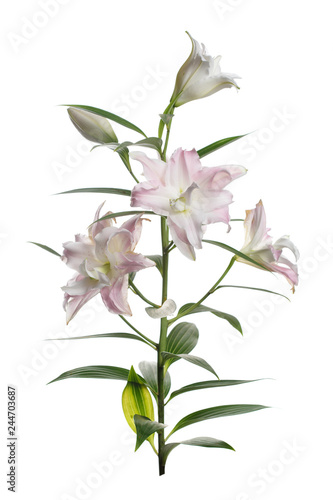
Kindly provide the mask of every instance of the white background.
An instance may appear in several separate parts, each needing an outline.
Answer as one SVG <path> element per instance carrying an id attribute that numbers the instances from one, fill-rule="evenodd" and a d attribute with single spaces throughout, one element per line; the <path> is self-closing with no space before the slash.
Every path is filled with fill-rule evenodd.
<path id="1" fill-rule="evenodd" d="M 2 98 L 1 113 L 2 143 L 1 220 L 0 225 L 2 333 L 1 366 L 1 487 L 7 494 L 6 405 L 7 383 L 16 385 L 18 393 L 18 485 L 16 498 L 40 500 L 127 498 L 199 498 L 203 496 L 216 500 L 235 500 L 327 497 L 332 486 L 329 456 L 332 445 L 330 395 L 332 375 L 331 282 L 333 257 L 332 198 L 332 113 L 331 18 L 329 1 L 202 0 L 136 1 L 111 2 L 106 0 L 47 2 L 28 0 L 19 0 L 2 5 Z M 192 102 L 177 110 L 169 149 L 200 147 L 221 138 L 255 131 L 249 137 L 205 158 L 204 165 L 212 166 L 235 161 L 249 168 L 246 176 L 230 185 L 235 200 L 230 213 L 238 219 L 262 197 L 274 238 L 289 234 L 300 250 L 300 284 L 293 297 L 285 280 L 238 263 L 228 277 L 228 283 L 270 288 L 288 295 L 292 300 L 275 302 L 272 295 L 240 290 L 217 292 L 206 304 L 236 315 L 243 323 L 244 339 L 224 321 L 206 314 L 192 316 L 200 331 L 200 341 L 194 353 L 210 361 L 222 378 L 250 379 L 269 377 L 273 379 L 242 386 L 189 393 L 176 399 L 167 408 L 170 427 L 186 414 L 204 407 L 237 403 L 256 403 L 274 407 L 261 412 L 200 423 L 179 431 L 178 440 L 207 434 L 228 441 L 238 452 L 181 446 L 170 455 L 165 476 L 159 479 L 156 458 L 147 443 L 134 455 L 132 434 L 120 410 L 123 382 L 102 380 L 69 380 L 46 386 L 47 382 L 69 369 L 96 363 L 137 368 L 140 359 L 154 360 L 154 353 L 143 344 L 111 339 L 46 343 L 45 338 L 125 330 L 121 321 L 107 312 L 95 299 L 66 328 L 61 288 L 73 273 L 55 257 L 26 242 L 33 239 L 61 251 L 61 244 L 86 229 L 104 195 L 49 196 L 73 188 L 95 186 L 132 187 L 132 180 L 112 151 L 99 149 L 87 155 L 87 144 L 72 126 L 61 103 L 89 104 L 113 111 L 138 124 L 149 135 L 156 135 L 158 116 L 168 104 L 177 71 L 191 50 L 185 30 L 206 44 L 210 55 L 222 54 L 222 70 L 241 74 L 240 92 L 227 89 L 201 101 Z M 179 305 L 199 298 L 223 270 L 230 257 L 217 248 L 203 248 L 194 264 L 174 250 L 171 259 L 170 295 Z M 211 376 L 199 368 L 179 362 L 170 368 L 174 389 Z M 228 236 L 222 223 L 208 229 L 208 236 L 240 248 L 243 242 L 242 223 L 236 223 Z M 136 325 L 157 340 L 158 325 L 145 315 L 143 305 L 133 295 L 130 299 Z M 147 221 L 139 249 L 143 253 L 159 253 L 158 224 Z M 137 276 L 137 283 L 153 300 L 159 301 L 159 278 L 154 268 Z M 116 211 L 127 208 L 128 198 L 109 196 L 105 209 Z M 114 126 L 121 140 L 140 139 L 136 134 Z M 96 471 L 104 463 L 104 478 Z"/>

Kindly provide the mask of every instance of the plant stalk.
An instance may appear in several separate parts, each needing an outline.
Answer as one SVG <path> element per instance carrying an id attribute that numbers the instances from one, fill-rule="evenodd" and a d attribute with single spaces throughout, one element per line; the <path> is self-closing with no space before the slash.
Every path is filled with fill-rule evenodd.
<path id="1" fill-rule="evenodd" d="M 158 348 L 158 357 L 157 361 L 158 365 L 158 422 L 164 424 L 164 361 L 161 353 L 166 350 L 166 342 L 168 325 L 167 317 L 161 318 L 160 331 L 160 336 Z M 161 217 L 161 230 L 162 248 L 163 262 L 162 285 L 162 305 L 167 298 L 168 284 L 168 263 L 169 257 L 168 253 L 169 237 L 169 230 L 165 218 Z M 165 461 L 163 452 L 165 445 L 165 441 L 164 428 L 158 432 L 158 445 L 159 467 L 159 475 L 163 475 L 165 472 Z"/>
<path id="2" fill-rule="evenodd" d="M 231 269 L 236 260 L 236 256 L 234 256 L 230 261 L 228 266 L 221 276 L 217 281 L 209 290 L 203 297 L 182 313 L 177 315 L 176 317 L 169 321 L 168 322 L 169 326 L 176 321 L 182 317 L 189 314 L 191 312 L 203 302 L 213 293 L 214 293 L 216 289 L 219 284 L 225 277 Z"/>

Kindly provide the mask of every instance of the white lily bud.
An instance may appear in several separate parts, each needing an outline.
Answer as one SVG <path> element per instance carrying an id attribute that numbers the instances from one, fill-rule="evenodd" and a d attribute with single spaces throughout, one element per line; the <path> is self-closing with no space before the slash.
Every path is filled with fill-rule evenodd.
<path id="1" fill-rule="evenodd" d="M 206 53 L 205 46 L 192 38 L 190 34 L 186 32 L 190 38 L 192 43 L 192 50 L 190 55 L 178 72 L 175 85 L 174 91 L 170 101 L 177 107 L 193 100 L 199 99 L 211 95 L 224 88 L 234 87 L 239 88 L 234 78 L 241 78 L 235 74 L 222 73 L 219 62 L 222 56 L 212 57 Z"/>
<path id="2" fill-rule="evenodd" d="M 118 142 L 117 137 L 111 125 L 107 119 L 90 112 L 76 108 L 70 107 L 67 111 L 72 122 L 83 137 L 90 141 L 102 144 L 113 142 Z"/>
<path id="3" fill-rule="evenodd" d="M 147 313 L 150 317 L 154 319 L 158 319 L 169 316 L 175 312 L 177 308 L 176 303 L 171 299 L 167 299 L 162 305 L 161 307 L 157 308 L 152 307 L 148 307 L 145 309 Z"/>

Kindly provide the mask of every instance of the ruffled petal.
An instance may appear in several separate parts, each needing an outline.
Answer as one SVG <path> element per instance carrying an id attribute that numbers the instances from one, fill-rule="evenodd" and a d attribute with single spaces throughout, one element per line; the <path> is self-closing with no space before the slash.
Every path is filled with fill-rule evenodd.
<path id="1" fill-rule="evenodd" d="M 184 255 L 191 260 L 195 260 L 196 258 L 194 247 L 191 244 L 188 239 L 185 230 L 174 223 L 170 217 L 168 217 L 167 222 L 168 226 L 169 226 L 173 242 L 183 255 Z"/>
<path id="2" fill-rule="evenodd" d="M 141 236 L 142 228 L 142 224 L 143 220 L 150 220 L 148 219 L 142 219 L 141 213 L 132 217 L 124 223 L 122 224 L 121 229 L 125 229 L 131 233 L 132 235 L 132 240 L 133 244 L 132 245 L 131 250 L 134 250 Z"/>
<path id="3" fill-rule="evenodd" d="M 89 227 L 89 233 L 90 237 L 94 239 L 98 233 L 100 233 L 105 227 L 109 227 L 113 225 L 113 220 L 115 219 L 110 218 L 93 224 Z M 98 208 L 95 214 L 94 221 L 94 222 L 101 218 L 100 212 L 105 203 L 104 201 Z M 113 212 L 108 211 L 108 212 L 104 214 L 104 216 L 109 215 Z"/>
<path id="4" fill-rule="evenodd" d="M 88 258 L 94 258 L 94 251 L 95 249 L 93 243 L 89 238 L 85 238 L 81 235 L 77 235 L 75 243 L 70 241 L 63 244 L 64 249 L 62 257 L 63 262 L 69 267 L 75 271 L 79 272 L 80 266 L 82 262 Z"/>
<path id="5" fill-rule="evenodd" d="M 214 191 L 219 192 L 232 181 L 246 174 L 247 170 L 243 167 L 239 165 L 224 165 L 226 166 L 212 167 L 204 167 L 198 172 L 194 178 L 194 181 L 197 183 L 201 190 L 210 192 Z"/>
<path id="6" fill-rule="evenodd" d="M 272 244 L 272 239 L 268 233 L 271 229 L 266 228 L 266 216 L 264 208 L 261 199 L 254 209 L 246 211 L 246 217 L 244 222 L 245 234 L 245 244 L 243 247 L 242 252 L 246 254 L 248 250 L 253 251 L 259 250 L 268 246 Z"/>
<path id="7" fill-rule="evenodd" d="M 131 232 L 123 228 L 116 228 L 116 231 L 111 235 L 108 240 L 105 247 L 105 253 L 111 263 L 112 260 L 112 255 L 118 253 L 123 253 L 130 252 L 134 245 L 133 236 Z"/>
<path id="8" fill-rule="evenodd" d="M 137 151 L 138 152 L 131 152 L 130 155 L 131 158 L 140 162 L 143 166 L 144 175 L 146 179 L 152 183 L 152 185 L 156 184 L 157 185 L 164 184 L 165 173 L 166 167 L 166 163 L 159 159 L 152 159 L 148 157 L 145 153 Z"/>
<path id="9" fill-rule="evenodd" d="M 116 314 L 127 315 L 132 315 L 130 307 L 127 300 L 128 290 L 128 275 L 117 278 L 112 285 L 108 287 L 104 287 L 101 292 L 102 299 L 109 312 Z"/>
<path id="10" fill-rule="evenodd" d="M 298 274 L 297 265 L 292 263 L 287 259 L 281 257 L 278 263 L 274 263 L 269 265 L 270 270 L 271 270 L 278 273 L 283 275 L 291 285 L 292 286 L 292 290 L 294 293 L 295 289 L 295 285 L 298 285 Z M 281 266 L 280 264 L 285 264 Z"/>
<path id="11" fill-rule="evenodd" d="M 122 275 L 140 271 L 141 270 L 149 267 L 153 267 L 156 265 L 153 261 L 141 254 L 133 253 L 134 252 L 129 252 L 125 254 L 120 254 L 117 259 L 117 263 L 115 267 L 117 271 L 121 273 Z"/>
<path id="12" fill-rule="evenodd" d="M 84 295 L 94 289 L 99 289 L 99 282 L 96 280 L 88 277 L 84 277 L 80 275 L 80 279 L 70 280 L 66 286 L 61 287 L 62 290 L 72 296 Z"/>
<path id="13" fill-rule="evenodd" d="M 86 294 L 73 296 L 69 293 L 65 292 L 63 306 L 66 313 L 66 319 L 67 325 L 77 313 L 88 301 L 99 293 L 99 289 L 91 289 L 85 293 Z M 68 282 L 67 286 L 71 289 L 74 287 L 75 283 L 83 281 L 84 277 L 80 275 L 76 275 L 75 277 Z"/>
<path id="14" fill-rule="evenodd" d="M 288 248 L 294 255 L 296 260 L 298 260 L 300 255 L 298 250 L 294 243 L 290 240 L 288 236 L 284 236 L 280 238 L 273 244 L 274 248 L 278 250 L 283 250 L 284 248 Z"/>
<path id="15" fill-rule="evenodd" d="M 180 195 L 176 192 L 171 192 L 162 186 L 154 187 L 147 182 L 137 184 L 132 190 L 131 203 L 131 207 L 139 207 L 153 211 L 157 214 L 167 216 L 170 209 L 170 198 L 174 198 Z"/>
<path id="16" fill-rule="evenodd" d="M 102 265 L 106 263 L 108 259 L 106 255 L 107 246 L 109 241 L 119 230 L 119 228 L 113 227 L 105 227 L 96 235 L 94 240 L 95 246 L 95 252 L 96 258 Z"/>
<path id="17" fill-rule="evenodd" d="M 188 151 L 178 148 L 172 155 L 168 163 L 166 173 L 166 184 L 174 187 L 180 194 L 187 190 L 188 187 L 192 184 L 195 177 L 202 168 L 198 154 L 195 149 Z"/>
<path id="18" fill-rule="evenodd" d="M 202 197 L 201 203 L 203 214 L 203 223 L 206 224 L 221 222 L 225 223 L 229 225 L 230 219 L 229 210 L 229 206 L 232 202 L 232 195 L 228 190 L 224 190 L 220 192 L 218 196 Z"/>
<path id="19" fill-rule="evenodd" d="M 192 44 L 192 49 L 189 57 L 181 67 L 178 72 L 177 76 L 174 91 L 170 101 L 173 101 L 177 97 L 184 88 L 190 79 L 196 72 L 199 68 L 202 62 L 202 56 L 205 51 L 204 47 L 187 32 L 187 33 L 191 40 Z"/>

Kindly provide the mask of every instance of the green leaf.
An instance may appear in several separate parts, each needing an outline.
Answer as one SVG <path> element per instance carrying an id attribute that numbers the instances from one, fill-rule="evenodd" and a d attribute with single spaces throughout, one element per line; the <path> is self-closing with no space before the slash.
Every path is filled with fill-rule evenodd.
<path id="1" fill-rule="evenodd" d="M 168 402 L 175 397 L 182 394 L 196 390 L 206 389 L 213 388 L 230 386 L 253 382 L 257 381 L 262 379 L 256 379 L 254 380 L 217 380 L 197 382 L 183 387 L 171 393 Z"/>
<path id="2" fill-rule="evenodd" d="M 180 445 L 186 445 L 203 447 L 212 448 L 222 448 L 231 450 L 235 451 L 233 447 L 227 443 L 223 441 L 214 438 L 208 437 L 199 437 L 175 443 L 171 443 L 167 444 L 164 448 L 163 453 L 164 462 L 166 462 L 167 458 L 171 451 Z"/>
<path id="3" fill-rule="evenodd" d="M 137 340 L 142 342 L 150 346 L 150 344 L 144 340 L 144 339 L 137 335 L 130 333 L 123 332 L 117 333 L 119 332 L 115 333 L 108 333 L 98 334 L 83 336 L 72 337 L 68 337 L 57 339 L 45 339 L 48 340 L 52 340 L 50 341 L 59 340 L 77 340 L 86 339 L 107 338 L 113 338 L 128 339 Z"/>
<path id="4" fill-rule="evenodd" d="M 30 241 L 27 242 L 35 245 L 55 255 L 59 257 L 61 257 L 61 255 L 59 253 L 47 246 L 42 244 Z"/>
<path id="5" fill-rule="evenodd" d="M 125 147 L 130 146 L 138 146 L 150 148 L 155 150 L 159 152 L 161 151 L 162 144 L 162 140 L 160 138 L 156 137 L 149 137 L 136 142 L 127 141 L 119 144 L 115 150 L 117 152 Z"/>
<path id="6" fill-rule="evenodd" d="M 238 415 L 252 412 L 268 408 L 268 407 L 260 405 L 254 405 L 246 404 L 242 405 L 236 404 L 238 405 L 226 405 L 209 408 L 197 411 L 186 416 L 178 422 L 168 436 L 167 439 L 175 432 L 185 427 L 202 421 L 221 417 Z"/>
<path id="7" fill-rule="evenodd" d="M 75 189 L 63 192 L 57 193 L 55 194 L 60 195 L 65 194 L 84 193 L 89 193 L 110 194 L 114 194 L 126 196 L 131 196 L 131 191 L 129 190 L 117 188 L 108 188 L 104 187 L 106 188 L 85 188 Z"/>
<path id="8" fill-rule="evenodd" d="M 48 384 L 58 381 L 70 378 L 98 378 L 105 379 L 124 380 L 128 380 L 129 370 L 127 369 L 118 367 L 101 365 L 95 365 L 89 366 L 81 367 L 65 372 L 55 379 L 49 382 Z"/>
<path id="9" fill-rule="evenodd" d="M 188 354 L 194 349 L 198 342 L 199 334 L 198 328 L 192 323 L 182 322 L 175 326 L 169 334 L 167 338 L 166 345 L 167 352 L 174 354 Z M 176 358 L 167 360 L 165 365 L 166 371 L 170 365 L 177 360 Z"/>
<path id="10" fill-rule="evenodd" d="M 277 295 L 282 297 L 289 301 L 291 300 L 286 296 L 282 294 L 266 289 L 252 287 L 246 286 L 227 285 L 220 285 L 222 286 L 218 286 L 215 290 L 217 290 L 223 288 L 233 288 L 244 289 L 248 289 L 252 290 L 265 292 Z"/>
<path id="11" fill-rule="evenodd" d="M 88 111 L 102 117 L 107 118 L 127 128 L 135 131 L 139 133 L 145 137 L 147 137 L 145 133 L 139 128 L 135 125 L 119 116 L 107 111 L 94 107 L 83 105 L 78 105 L 64 104 L 61 106 L 67 106 Z"/>
<path id="12" fill-rule="evenodd" d="M 220 318 L 224 319 L 229 322 L 229 324 L 239 331 L 242 335 L 242 329 L 240 324 L 237 318 L 231 315 L 217 310 L 203 305 L 201 304 L 196 307 L 192 310 L 187 313 L 186 310 L 191 308 L 196 303 L 188 303 L 180 308 L 178 314 L 183 316 L 203 312 L 210 312 Z"/>
<path id="13" fill-rule="evenodd" d="M 110 218 L 114 218 L 131 215 L 132 216 L 136 214 L 146 214 L 155 215 L 155 213 L 150 211 L 145 211 L 135 210 L 133 211 L 127 211 L 117 212 L 106 215 L 99 219 L 93 222 L 90 226 L 91 226 L 96 223 Z"/>
<path id="14" fill-rule="evenodd" d="M 201 158 L 225 146 L 235 141 L 244 137 L 249 134 L 243 134 L 245 135 L 236 136 L 228 138 L 223 139 L 215 142 L 197 151 L 198 154 L 200 158 Z"/>
<path id="15" fill-rule="evenodd" d="M 148 389 L 141 381 L 141 378 L 136 373 L 132 365 L 128 377 L 128 381 L 122 395 L 122 404 L 124 415 L 131 429 L 136 433 L 136 427 L 134 421 L 134 415 L 140 415 L 144 417 L 147 417 L 154 422 L 154 409 L 152 399 Z M 155 451 L 154 442 L 154 436 L 151 434 L 148 440 Z"/>
<path id="16" fill-rule="evenodd" d="M 156 266 L 156 267 L 163 277 L 163 257 L 160 255 L 147 255 L 145 256 L 154 262 L 155 262 Z"/>
<path id="17" fill-rule="evenodd" d="M 217 378 L 219 378 L 218 376 L 212 367 L 202 358 L 195 356 L 187 354 L 175 354 L 163 351 L 161 354 L 165 360 L 179 359 L 183 359 L 191 363 L 201 367 L 209 371 L 214 374 Z"/>
<path id="18" fill-rule="evenodd" d="M 169 334 L 167 338 L 166 347 L 168 352 L 175 354 L 188 354 L 194 349 L 198 342 L 199 334 L 198 328 L 192 323 L 182 322 L 175 326 Z"/>
<path id="19" fill-rule="evenodd" d="M 243 253 L 223 243 L 214 241 L 212 240 L 201 240 L 204 242 L 214 245 L 218 246 L 236 255 L 249 262 L 253 264 L 257 267 L 259 267 L 265 270 L 265 271 L 269 271 L 264 266 L 254 260 Z"/>
<path id="20" fill-rule="evenodd" d="M 158 382 L 157 367 L 157 363 L 153 361 L 151 362 L 145 361 L 139 362 L 139 368 L 145 380 L 147 385 L 152 389 L 155 399 L 157 399 L 158 391 Z M 169 373 L 167 372 L 164 377 L 164 397 L 166 397 L 170 390 L 171 386 L 171 378 Z"/>
<path id="21" fill-rule="evenodd" d="M 168 426 L 155 421 L 152 421 L 148 418 L 144 416 L 136 414 L 134 417 L 134 423 L 136 428 L 137 438 L 135 450 L 136 452 L 141 445 L 142 445 L 145 440 L 149 438 L 152 434 Z"/>

